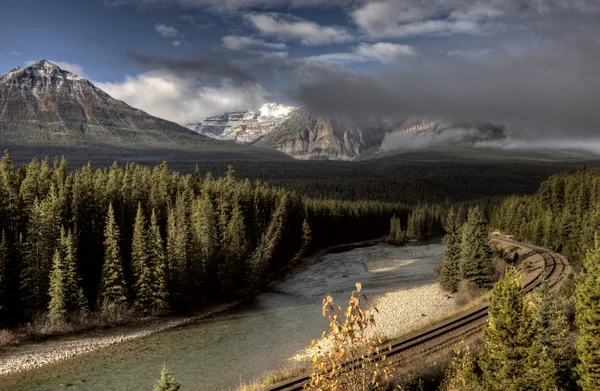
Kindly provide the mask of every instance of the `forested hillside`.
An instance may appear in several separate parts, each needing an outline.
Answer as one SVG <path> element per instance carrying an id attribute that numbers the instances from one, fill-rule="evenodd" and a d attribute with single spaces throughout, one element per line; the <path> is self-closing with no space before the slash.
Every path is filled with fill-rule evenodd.
<path id="1" fill-rule="evenodd" d="M 164 163 L 152 169 L 136 164 L 99 169 L 88 164 L 71 172 L 65 159 L 34 161 L 16 170 L 7 151 L 0 162 L 0 297 L 4 320 L 9 323 L 47 315 L 53 320 L 67 321 L 75 314 L 88 311 L 103 311 L 122 306 L 133 308 L 140 314 L 163 314 L 170 311 L 195 309 L 212 303 L 246 296 L 261 288 L 272 274 L 310 251 L 336 244 L 381 237 L 388 232 L 390 218 L 395 214 L 407 222 L 409 210 L 401 205 L 367 201 L 359 202 L 316 200 L 305 200 L 294 192 L 268 186 L 264 183 L 237 179 L 232 168 L 220 179 L 198 173 L 186 175 L 173 171 Z"/>
<path id="2" fill-rule="evenodd" d="M 575 267 L 580 266 L 587 250 L 593 248 L 595 232 L 600 232 L 600 170 L 581 170 L 574 173 L 562 173 L 554 175 L 542 183 L 537 193 L 530 196 L 510 196 L 493 212 L 492 219 L 494 226 L 499 228 L 508 233 L 514 234 L 518 239 L 528 241 L 552 249 L 565 255 Z"/>

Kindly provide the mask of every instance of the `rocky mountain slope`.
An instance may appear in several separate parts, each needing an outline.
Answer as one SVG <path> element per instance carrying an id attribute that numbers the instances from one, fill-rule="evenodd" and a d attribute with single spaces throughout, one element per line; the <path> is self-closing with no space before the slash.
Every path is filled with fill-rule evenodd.
<path id="1" fill-rule="evenodd" d="M 221 140 L 235 141 L 237 143 L 250 143 L 269 132 L 282 121 L 286 120 L 294 109 L 293 107 L 275 103 L 265 103 L 258 111 L 232 112 L 210 117 L 203 121 L 198 123 L 192 123 L 185 125 L 190 129 L 202 135 Z"/>
<path id="2" fill-rule="evenodd" d="M 192 151 L 227 151 L 248 153 L 261 151 L 247 146 L 238 146 L 201 136 L 182 126 L 150 115 L 143 111 L 133 108 L 121 101 L 114 99 L 87 80 L 62 69 L 56 65 L 43 60 L 23 69 L 18 67 L 0 77 L 0 140 L 3 145 L 57 146 L 68 147 L 99 147 L 113 146 L 142 149 L 163 148 Z M 266 155 L 273 155 L 272 151 L 262 151 Z"/>
<path id="3" fill-rule="evenodd" d="M 360 124 L 342 115 L 327 117 L 319 116 L 305 108 L 301 107 L 292 112 L 289 118 L 278 125 L 271 131 L 256 141 L 254 145 L 272 148 L 290 155 L 298 159 L 316 159 L 351 160 L 359 155 L 364 151 L 381 144 L 386 134 L 394 129 L 394 125 L 389 120 L 373 118 L 365 123 Z"/>
<path id="4" fill-rule="evenodd" d="M 256 141 L 255 145 L 273 148 L 299 159 L 353 160 L 363 155 L 373 159 L 385 151 L 388 155 L 392 149 L 406 147 L 414 148 L 416 139 L 424 146 L 432 140 L 436 141 L 453 142 L 461 144 L 484 140 L 491 140 L 504 137 L 503 130 L 488 124 L 475 125 L 471 124 L 460 124 L 438 119 L 412 119 L 405 121 L 395 122 L 387 118 L 373 118 L 359 123 L 341 115 L 328 117 L 319 116 L 304 108 L 299 108 L 292 113 L 289 118 L 279 124 L 271 131 Z"/>

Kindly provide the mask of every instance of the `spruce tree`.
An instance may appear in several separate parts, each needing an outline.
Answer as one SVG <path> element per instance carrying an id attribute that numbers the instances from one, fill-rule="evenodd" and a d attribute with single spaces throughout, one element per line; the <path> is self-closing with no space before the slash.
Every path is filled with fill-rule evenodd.
<path id="1" fill-rule="evenodd" d="M 286 218 L 285 197 L 279 201 L 278 206 L 269 223 L 266 230 L 262 236 L 256 249 L 250 260 L 250 264 L 253 276 L 252 281 L 257 282 L 263 278 L 265 272 L 268 268 L 275 249 L 278 244 L 281 237 L 285 216 Z"/>
<path id="2" fill-rule="evenodd" d="M 509 268 L 506 274 L 494 287 L 490 296 L 488 311 L 489 320 L 487 325 L 484 329 L 484 346 L 478 363 L 482 370 L 482 381 L 486 390 L 493 391 L 510 391 L 533 390 L 550 391 L 555 389 L 555 371 L 553 363 L 549 357 L 546 349 L 535 339 L 534 315 L 530 304 L 527 300 L 519 274 L 514 268 Z"/>
<path id="3" fill-rule="evenodd" d="M 133 230 L 131 250 L 131 262 L 132 274 L 136 282 L 139 280 L 143 273 L 144 268 L 147 263 L 148 253 L 147 248 L 147 244 L 146 221 L 141 203 L 138 203 L 136 215 Z"/>
<path id="4" fill-rule="evenodd" d="M 152 212 L 148 236 L 149 261 L 149 265 L 152 269 L 152 299 L 151 310 L 153 314 L 158 315 L 166 314 L 168 311 L 168 292 L 167 271 L 166 260 L 163 242 L 157 221 L 157 217 L 153 209 Z"/>
<path id="5" fill-rule="evenodd" d="M 58 247 L 54 253 L 52 270 L 50 276 L 50 287 L 49 292 L 50 300 L 48 308 L 48 317 L 52 323 L 66 322 L 68 316 L 66 299 L 64 271 L 64 267 L 61 254 Z"/>
<path id="6" fill-rule="evenodd" d="M 63 268 L 63 272 L 64 284 L 66 307 L 69 314 L 76 314 L 82 312 L 87 311 L 88 307 L 82 286 L 82 282 L 78 271 L 76 253 L 76 246 L 72 232 L 70 230 L 65 236 L 64 229 L 61 229 L 61 239 L 60 239 Z"/>
<path id="7" fill-rule="evenodd" d="M 27 315 L 32 315 L 37 312 L 45 312 L 48 304 L 49 280 L 53 257 L 60 230 L 60 217 L 57 207 L 57 198 L 50 195 L 40 203 L 36 197 L 33 203 L 27 229 L 25 252 L 21 272 L 21 284 L 20 288 L 22 303 Z"/>
<path id="8" fill-rule="evenodd" d="M 444 240 L 446 246 L 445 257 L 441 265 L 440 280 L 442 287 L 453 292 L 457 290 L 461 277 L 460 269 L 461 251 L 461 239 L 460 228 L 461 226 L 454 208 L 450 208 L 444 223 L 444 228 L 446 232 Z"/>
<path id="9" fill-rule="evenodd" d="M 457 351 L 450 367 L 446 374 L 446 378 L 441 387 L 440 386 L 441 391 L 482 391 L 483 389 L 476 372 L 476 364 L 475 360 L 471 354 L 468 345 L 464 351 Z"/>
<path id="10" fill-rule="evenodd" d="M 491 274 L 491 248 L 489 244 L 488 231 L 488 226 L 484 215 L 480 208 L 477 206 L 470 209 L 468 215 L 467 220 L 461 230 L 462 234 L 461 246 L 460 279 L 464 279 L 472 282 L 481 287 L 489 286 Z"/>
<path id="11" fill-rule="evenodd" d="M 219 266 L 219 272 L 220 282 L 225 292 L 232 293 L 238 290 L 237 283 L 246 277 L 245 274 L 246 270 L 244 257 L 247 250 L 247 245 L 246 232 L 244 220 L 241 210 L 237 202 L 234 207 L 224 235 L 224 244 L 223 248 L 224 258 L 223 262 Z"/>
<path id="12" fill-rule="evenodd" d="M 161 372 L 161 376 L 154 387 L 153 391 L 179 391 L 181 387 L 175 380 L 165 365 Z"/>
<path id="13" fill-rule="evenodd" d="M 535 337 L 541 346 L 545 348 L 553 362 L 557 372 L 557 382 L 561 388 L 568 389 L 570 385 L 571 375 L 574 364 L 571 358 L 571 348 L 566 338 L 569 331 L 569 325 L 566 317 L 562 312 L 556 303 L 558 302 L 558 295 L 551 291 L 549 282 L 544 274 L 539 288 L 536 289 L 533 299 L 535 304 L 535 311 L 534 315 L 536 332 Z"/>
<path id="14" fill-rule="evenodd" d="M 0 241 L 0 312 L 4 312 L 7 308 L 7 272 L 9 264 L 9 245 L 7 240 L 6 235 L 4 230 L 2 230 Z"/>
<path id="15" fill-rule="evenodd" d="M 104 260 L 101 283 L 99 294 L 99 301 L 100 307 L 104 310 L 120 306 L 127 304 L 127 289 L 119 247 L 120 233 L 115 221 L 115 217 L 112 204 L 109 204 L 106 220 L 104 235 L 105 239 L 104 244 Z"/>
<path id="16" fill-rule="evenodd" d="M 79 313 L 87 309 L 87 304 L 81 286 L 81 282 L 77 270 L 75 251 L 72 234 L 65 235 L 64 228 L 61 228 L 61 236 L 59 244 L 56 249 L 53 258 L 53 264 L 50 276 L 50 285 L 49 292 L 50 302 L 48 308 L 48 318 L 53 322 L 63 322 L 67 321 L 69 316 Z"/>
<path id="17" fill-rule="evenodd" d="M 302 225 L 302 243 L 301 247 L 299 251 L 294 258 L 296 261 L 301 259 L 307 252 L 311 244 L 312 238 L 312 232 L 307 218 L 304 218 Z"/>
<path id="18" fill-rule="evenodd" d="M 216 285 L 215 282 L 217 278 L 218 270 L 219 246 L 219 231 L 216 213 L 210 195 L 205 191 L 196 203 L 194 207 L 193 226 L 193 232 L 194 242 L 197 243 L 200 249 L 204 280 L 212 284 L 213 289 Z"/>
<path id="19" fill-rule="evenodd" d="M 576 322 L 580 335 L 577 345 L 577 351 L 580 363 L 577 367 L 579 377 L 578 383 L 584 391 L 600 390 L 600 244 L 598 236 L 596 236 L 594 248 L 587 251 L 583 264 L 583 269 L 577 278 L 576 293 Z"/>

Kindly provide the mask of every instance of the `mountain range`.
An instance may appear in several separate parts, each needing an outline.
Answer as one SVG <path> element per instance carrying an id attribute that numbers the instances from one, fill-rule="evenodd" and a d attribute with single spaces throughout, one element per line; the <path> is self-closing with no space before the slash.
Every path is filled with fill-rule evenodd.
<path id="1" fill-rule="evenodd" d="M 175 123 L 155 117 L 113 98 L 87 80 L 65 70 L 50 62 L 43 60 L 22 69 L 17 67 L 0 77 L 0 139 L 4 147 L 14 145 L 76 147 L 96 147 L 103 148 L 112 147 L 142 149 L 172 149 L 196 152 L 216 152 L 264 155 L 273 158 L 285 158 L 285 155 L 276 152 L 244 145 L 237 145 L 203 136 Z"/>
<path id="2" fill-rule="evenodd" d="M 50 62 L 43 60 L 22 69 L 18 67 L 0 77 L 0 139 L 3 145 L 14 145 L 98 147 L 117 146 L 122 148 L 182 150 L 196 152 L 216 151 L 266 156 L 277 159 L 286 157 L 281 153 L 303 160 L 353 160 L 359 158 L 372 158 L 393 154 L 393 150 L 405 148 L 424 133 L 431 137 L 448 134 L 453 129 L 469 130 L 451 139 L 458 144 L 505 137 L 503 129 L 487 124 L 460 124 L 438 119 L 414 119 L 395 121 L 388 118 L 372 116 L 366 120 L 357 121 L 345 115 L 319 115 L 303 106 L 298 108 L 276 103 L 268 103 L 253 111 L 227 113 L 211 117 L 199 123 L 191 123 L 184 126 L 152 116 L 110 96 L 87 80 L 65 70 Z"/>

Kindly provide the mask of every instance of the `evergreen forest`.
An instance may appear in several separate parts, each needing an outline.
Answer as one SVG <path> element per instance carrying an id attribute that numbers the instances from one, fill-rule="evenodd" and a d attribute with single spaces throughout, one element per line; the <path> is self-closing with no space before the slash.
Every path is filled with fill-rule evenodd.
<path id="1" fill-rule="evenodd" d="M 293 191 L 272 187 L 263 182 L 238 179 L 231 167 L 223 177 L 215 178 L 209 173 L 182 174 L 172 170 L 164 163 L 152 168 L 132 163 L 122 167 L 115 163 L 109 168 L 96 168 L 90 163 L 78 168 L 69 167 L 65 158 L 34 160 L 16 169 L 9 152 L 5 152 L 0 162 L 0 301 L 3 324 L 12 325 L 42 317 L 53 322 L 67 322 L 81 313 L 110 311 L 127 308 L 139 315 L 160 315 L 175 311 L 192 311 L 211 304 L 243 298 L 258 291 L 283 269 L 293 264 L 306 254 L 333 245 L 382 237 L 388 233 L 388 223 L 393 215 L 409 223 L 409 234 L 418 238 L 432 234 L 439 226 L 440 207 L 419 206 L 413 213 L 406 205 L 369 201 L 359 202 L 304 198 Z"/>

